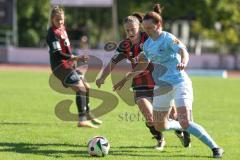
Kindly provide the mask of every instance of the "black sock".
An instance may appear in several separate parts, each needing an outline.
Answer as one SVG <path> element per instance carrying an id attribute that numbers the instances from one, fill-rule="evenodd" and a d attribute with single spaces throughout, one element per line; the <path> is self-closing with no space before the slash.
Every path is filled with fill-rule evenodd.
<path id="1" fill-rule="evenodd" d="M 76 102 L 78 111 L 79 117 L 86 115 L 87 111 L 87 107 L 86 96 L 86 92 L 81 91 L 77 91 L 79 92 L 76 92 Z"/>
<path id="2" fill-rule="evenodd" d="M 87 89 L 86 96 L 86 104 L 87 112 L 91 111 L 90 110 L 89 103 L 89 89 Z"/>
<path id="3" fill-rule="evenodd" d="M 162 140 L 164 138 L 162 132 L 157 131 L 154 127 L 155 126 L 149 126 L 146 122 L 146 127 L 150 128 L 149 129 L 149 130 L 154 137 L 158 140 Z"/>

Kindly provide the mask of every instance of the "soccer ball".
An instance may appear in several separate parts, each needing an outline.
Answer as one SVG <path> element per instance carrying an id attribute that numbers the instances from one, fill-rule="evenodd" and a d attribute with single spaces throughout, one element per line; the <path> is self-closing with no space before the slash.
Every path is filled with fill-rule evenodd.
<path id="1" fill-rule="evenodd" d="M 110 145 L 108 141 L 105 137 L 100 136 L 96 136 L 92 138 L 91 138 L 88 143 L 88 152 L 90 156 L 98 156 L 96 157 L 106 156 L 108 154 L 110 147 Z"/>

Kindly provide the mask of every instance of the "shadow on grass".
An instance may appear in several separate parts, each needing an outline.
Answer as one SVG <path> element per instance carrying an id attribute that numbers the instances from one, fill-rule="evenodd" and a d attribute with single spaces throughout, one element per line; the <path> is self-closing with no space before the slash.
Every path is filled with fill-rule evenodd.
<path id="1" fill-rule="evenodd" d="M 120 147 L 116 147 L 118 148 L 122 149 L 120 148 L 125 148 L 132 149 L 130 148 L 135 149 L 142 149 L 140 148 L 147 149 L 152 149 L 155 147 L 151 146 L 118 146 Z M 168 148 L 178 148 L 181 146 L 165 146 Z"/>
<path id="2" fill-rule="evenodd" d="M 155 149 L 154 150 L 152 146 L 121 146 L 117 147 L 112 147 L 112 150 L 110 150 L 109 155 L 117 156 L 121 156 L 140 157 L 160 157 L 158 158 L 165 157 L 166 159 L 173 158 L 178 158 L 182 159 L 193 158 L 198 158 L 207 159 L 211 158 L 210 156 L 194 155 L 188 155 L 190 154 L 183 155 L 181 146 L 168 146 L 165 148 L 169 148 L 174 149 L 174 151 L 170 151 L 166 149 L 162 151 L 159 151 Z M 143 149 L 145 150 L 142 150 Z"/>
<path id="3" fill-rule="evenodd" d="M 29 154 L 47 156 L 57 158 L 65 157 L 67 154 L 67 156 L 78 157 L 89 157 L 86 145 L 69 144 L 63 143 L 64 144 L 58 143 L 51 143 L 47 144 L 43 143 L 35 143 L 37 144 L 29 143 L 20 143 L 0 142 L 0 153 L 3 152 L 11 152 L 25 154 Z M 181 154 L 181 150 L 175 150 L 173 155 L 173 152 L 164 150 L 165 151 L 158 151 L 153 149 L 152 146 L 121 146 L 117 147 L 111 147 L 109 155 L 112 156 L 122 156 L 127 157 L 125 156 L 136 157 L 153 157 L 178 158 L 176 157 L 183 158 L 202 158 L 206 159 L 210 158 L 209 156 L 191 155 L 185 155 Z M 77 148 L 75 149 L 68 149 L 64 147 L 72 147 Z M 47 147 L 56 147 L 56 149 L 50 149 Z M 58 149 L 60 148 L 58 147 L 63 147 L 63 148 Z M 145 150 L 141 150 L 141 148 L 143 149 Z M 46 147 L 45 149 L 43 148 Z"/>
<path id="4" fill-rule="evenodd" d="M 136 157 L 157 157 L 161 158 L 165 157 L 166 159 L 173 158 L 187 159 L 188 158 L 197 158 L 206 159 L 213 158 L 209 156 L 195 155 L 191 155 L 187 154 L 185 155 L 181 154 L 178 150 L 177 153 L 180 153 L 178 154 L 177 155 L 175 150 L 174 153 L 175 153 L 173 156 L 173 152 L 164 151 L 156 151 L 155 149 L 155 152 L 145 154 L 147 153 L 145 151 L 141 151 L 141 153 L 136 153 L 136 151 L 122 150 L 118 150 L 120 151 L 111 151 L 110 150 L 109 155 L 116 156 L 120 156 L 120 157 L 122 156 L 127 157 L 125 156 Z"/>
<path id="5" fill-rule="evenodd" d="M 64 156 L 60 154 L 68 154 L 69 157 L 69 154 L 75 157 L 89 157 L 88 152 L 87 154 L 87 149 L 85 145 L 66 144 L 55 143 L 55 144 L 48 143 L 50 144 L 45 144 L 41 143 L 37 144 L 27 143 L 4 143 L 0 142 L 0 147 L 3 149 L 0 149 L 0 152 L 12 152 L 26 154 L 31 154 L 47 156 L 58 158 L 62 157 Z M 40 147 L 75 147 L 76 149 L 77 150 L 69 149 L 51 149 L 45 148 L 47 149 L 41 148 L 40 150 Z"/>
<path id="6" fill-rule="evenodd" d="M 41 126 L 47 126 L 51 125 L 53 126 L 60 125 L 64 125 L 70 123 L 68 122 L 69 123 L 64 122 L 66 123 L 57 122 L 53 123 L 55 122 L 43 122 L 39 123 L 35 122 L 34 123 L 24 122 L 0 122 L 0 125 L 4 125 L 8 126 L 6 125 L 17 126 L 28 126 L 26 125 L 33 126 L 38 126 L 36 127 Z M 77 124 L 77 121 L 76 122 Z"/>
<path id="7" fill-rule="evenodd" d="M 18 122 L 0 122 L 0 125 L 30 125 L 34 123 L 32 123 Z"/>

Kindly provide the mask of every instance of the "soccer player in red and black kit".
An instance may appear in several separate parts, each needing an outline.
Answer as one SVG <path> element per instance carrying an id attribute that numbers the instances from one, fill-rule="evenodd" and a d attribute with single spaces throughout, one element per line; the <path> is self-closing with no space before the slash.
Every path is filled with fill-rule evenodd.
<path id="1" fill-rule="evenodd" d="M 76 102 L 79 116 L 78 127 L 84 127 L 99 128 L 95 125 L 92 123 L 101 124 L 101 121 L 97 119 L 92 117 L 89 113 L 89 85 L 84 79 L 82 74 L 76 68 L 76 61 L 87 62 L 88 58 L 87 56 L 83 56 L 79 57 L 72 54 L 70 43 L 68 37 L 64 24 L 64 10 L 57 6 L 52 9 L 51 14 L 51 26 L 48 30 L 47 39 L 47 43 L 49 47 L 50 59 L 51 68 L 53 73 L 62 83 L 64 87 L 71 87 L 76 93 Z M 91 121 L 88 120 L 91 119 Z"/>
<path id="2" fill-rule="evenodd" d="M 128 59 L 131 63 L 133 69 L 138 63 L 138 56 L 142 51 L 142 47 L 144 42 L 148 39 L 148 35 L 144 32 L 140 32 L 140 25 L 142 18 L 140 14 L 136 13 L 130 16 L 129 16 L 124 19 L 124 28 L 128 38 L 127 38 L 121 42 L 116 50 L 117 54 L 115 55 L 104 69 L 99 79 L 96 80 L 96 84 L 99 88 L 102 85 L 107 77 L 114 68 L 116 64 L 125 59 Z M 134 97 L 135 101 L 146 120 L 146 125 L 149 129 L 152 135 L 156 138 L 157 142 L 157 146 L 155 148 L 159 150 L 163 150 L 165 143 L 164 137 L 163 137 L 162 133 L 156 130 L 153 125 L 153 116 L 152 101 L 154 86 L 154 81 L 152 77 L 153 65 L 149 64 L 145 71 L 133 79 L 132 86 L 134 93 Z M 179 136 L 182 142 L 184 142 L 184 136 Z M 184 146 L 189 145 L 190 141 L 186 142 L 185 140 Z M 181 131 L 178 135 L 182 135 Z"/>

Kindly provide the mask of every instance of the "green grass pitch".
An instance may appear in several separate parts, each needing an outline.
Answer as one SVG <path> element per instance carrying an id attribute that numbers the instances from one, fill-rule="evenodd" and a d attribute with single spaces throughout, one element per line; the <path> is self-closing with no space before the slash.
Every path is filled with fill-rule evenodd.
<path id="1" fill-rule="evenodd" d="M 139 160 L 179 160 L 210 159 L 212 153 L 207 147 L 194 137 L 192 135 L 192 147 L 187 149 L 183 148 L 173 132 L 169 131 L 164 133 L 167 143 L 164 151 L 161 152 L 153 149 L 155 143 L 147 129 L 139 113 L 137 106 L 129 106 L 118 97 L 119 101 L 118 106 L 112 111 L 99 118 L 104 122 L 99 129 L 80 128 L 76 128 L 77 122 L 68 122 L 59 120 L 54 113 L 54 109 L 57 103 L 64 99 L 75 99 L 74 95 L 66 95 L 55 92 L 49 86 L 48 80 L 49 76 L 49 72 L 17 71 L 0 71 L 0 160 L 53 160 L 57 159 L 64 160 L 72 160 L 97 159 L 88 155 L 86 145 L 90 137 L 101 135 L 106 137 L 110 141 L 111 147 L 109 155 L 100 159 L 113 160 L 130 160 L 134 159 Z M 239 159 L 240 153 L 240 79 L 234 78 L 225 79 L 215 78 L 202 78 L 192 77 L 195 98 L 193 106 L 194 120 L 203 126 L 217 142 L 221 146 L 225 149 L 225 154 L 223 159 L 230 160 L 234 160 Z M 111 81 L 109 77 L 102 89 L 113 94 Z M 91 101 L 91 106 L 97 106 L 102 101 L 92 98 Z M 71 112 L 76 112 L 75 103 L 71 107 Z M 96 88 L 93 82 L 91 87 Z"/>

